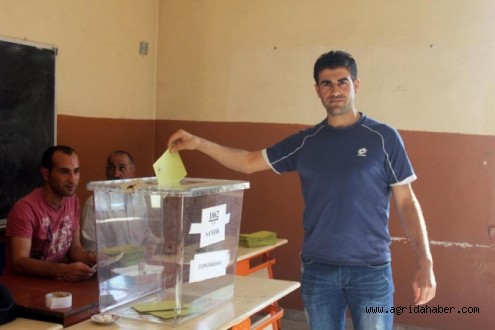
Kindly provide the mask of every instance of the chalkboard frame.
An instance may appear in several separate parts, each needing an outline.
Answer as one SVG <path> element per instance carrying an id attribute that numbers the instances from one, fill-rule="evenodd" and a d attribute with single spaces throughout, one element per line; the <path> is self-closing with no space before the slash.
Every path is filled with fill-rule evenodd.
<path id="1" fill-rule="evenodd" d="M 0 226 L 4 226 L 8 212 L 16 200 L 20 198 L 42 183 L 41 176 L 39 171 L 42 152 L 56 143 L 56 136 L 55 81 L 57 48 L 51 45 L 6 37 L 0 35 Z"/>

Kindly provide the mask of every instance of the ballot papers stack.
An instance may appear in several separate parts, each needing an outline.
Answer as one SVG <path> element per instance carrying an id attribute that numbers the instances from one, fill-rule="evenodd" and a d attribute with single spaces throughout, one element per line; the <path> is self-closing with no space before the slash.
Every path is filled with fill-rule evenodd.
<path id="1" fill-rule="evenodd" d="M 155 177 L 91 182 L 86 186 L 93 192 L 98 265 L 97 270 L 100 294 L 100 312 L 110 312 L 124 317 L 138 319 L 144 322 L 168 323 L 175 326 L 223 305 L 232 300 L 234 293 L 235 269 L 244 190 L 249 188 L 249 182 L 241 181 L 184 178 L 177 184 L 161 186 Z"/>
<path id="2" fill-rule="evenodd" d="M 266 231 L 258 231 L 253 233 L 247 234 L 240 234 L 239 240 L 239 244 L 245 247 L 256 247 L 272 245 L 276 243 L 277 237 L 276 232 Z"/>

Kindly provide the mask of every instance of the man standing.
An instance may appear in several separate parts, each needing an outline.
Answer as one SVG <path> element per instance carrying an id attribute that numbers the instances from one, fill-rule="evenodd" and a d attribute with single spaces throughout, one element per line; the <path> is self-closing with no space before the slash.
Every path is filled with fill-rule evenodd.
<path id="1" fill-rule="evenodd" d="M 366 312 L 366 307 L 382 307 L 386 310 L 392 308 L 394 287 L 391 273 L 390 236 L 388 230 L 390 199 L 392 195 L 399 216 L 400 222 L 416 253 L 416 271 L 413 282 L 414 300 L 416 304 L 425 304 L 435 296 L 436 284 L 425 223 L 419 204 L 411 186 L 416 177 L 408 158 L 401 138 L 396 129 L 374 120 L 356 110 L 354 101 L 360 85 L 356 62 L 350 54 L 342 51 L 332 51 L 319 56 L 314 66 L 315 91 L 326 111 L 326 118 L 318 124 L 294 134 L 266 149 L 253 152 L 225 147 L 180 130 L 171 135 L 168 142 L 172 152 L 186 149 L 199 150 L 230 169 L 245 173 L 250 173 L 271 169 L 276 173 L 295 171 L 299 173 L 305 205 L 303 217 L 304 241 L 301 254 L 302 270 L 301 293 L 311 329 L 344 329 L 346 309 L 350 310 L 355 329 L 392 329 L 393 313 L 372 314 Z"/>
<path id="2" fill-rule="evenodd" d="M 41 172 L 44 183 L 43 187 L 35 189 L 15 203 L 7 217 L 6 240 L 6 272 L 51 277 L 63 280 L 76 281 L 87 279 L 95 273 L 93 266 L 96 261 L 96 257 L 85 250 L 80 243 L 80 232 L 79 224 L 80 210 L 79 201 L 75 193 L 80 177 L 80 170 L 78 156 L 72 148 L 60 145 L 48 148 L 43 154 Z"/>
<path id="3" fill-rule="evenodd" d="M 132 156 L 129 152 L 122 150 L 116 150 L 109 154 L 106 161 L 105 174 L 107 180 L 113 180 L 134 178 L 136 169 L 134 158 Z M 82 228 L 82 243 L 85 248 L 92 252 L 96 250 L 96 244 L 95 221 L 93 195 L 86 200 L 83 210 L 82 219 L 83 230 Z"/>

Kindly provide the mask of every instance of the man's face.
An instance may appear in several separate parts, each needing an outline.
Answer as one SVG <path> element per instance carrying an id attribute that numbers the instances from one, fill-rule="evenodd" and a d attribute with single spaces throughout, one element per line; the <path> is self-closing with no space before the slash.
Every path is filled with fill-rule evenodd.
<path id="1" fill-rule="evenodd" d="M 129 178 L 133 178 L 135 173 L 135 167 L 130 161 L 127 155 L 123 154 L 112 154 L 107 158 L 106 171 L 106 176 L 107 180 L 125 179 Z"/>
<path id="2" fill-rule="evenodd" d="M 318 82 L 315 86 L 316 92 L 327 112 L 328 116 L 336 116 L 348 113 L 354 110 L 354 99 L 359 86 L 359 79 L 357 79 L 353 82 L 349 71 L 345 68 L 336 68 L 334 69 L 325 69 L 321 71 L 318 78 Z"/>
<path id="3" fill-rule="evenodd" d="M 51 191 L 57 195 L 64 197 L 67 196 L 71 196 L 75 193 L 80 177 L 80 169 L 78 157 L 75 153 L 68 155 L 60 151 L 56 151 L 52 156 L 52 162 L 53 166 L 51 170 L 43 168 L 42 170 L 43 178 L 48 185 Z"/>

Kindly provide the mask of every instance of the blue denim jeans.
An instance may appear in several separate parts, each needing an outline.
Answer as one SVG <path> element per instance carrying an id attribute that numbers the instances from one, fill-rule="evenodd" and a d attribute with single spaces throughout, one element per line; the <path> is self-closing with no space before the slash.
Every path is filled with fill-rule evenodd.
<path id="1" fill-rule="evenodd" d="M 311 330 L 323 330 L 344 329 L 347 307 L 349 307 L 354 328 L 363 330 L 376 329 L 392 329 L 393 321 L 393 313 L 385 313 L 385 311 L 390 310 L 393 305 L 393 296 L 394 290 L 391 267 L 390 263 L 377 266 L 335 266 L 302 259 L 302 275 L 301 292 L 306 314 Z M 372 307 L 384 307 L 384 313 L 373 313 L 365 309 Z"/>

